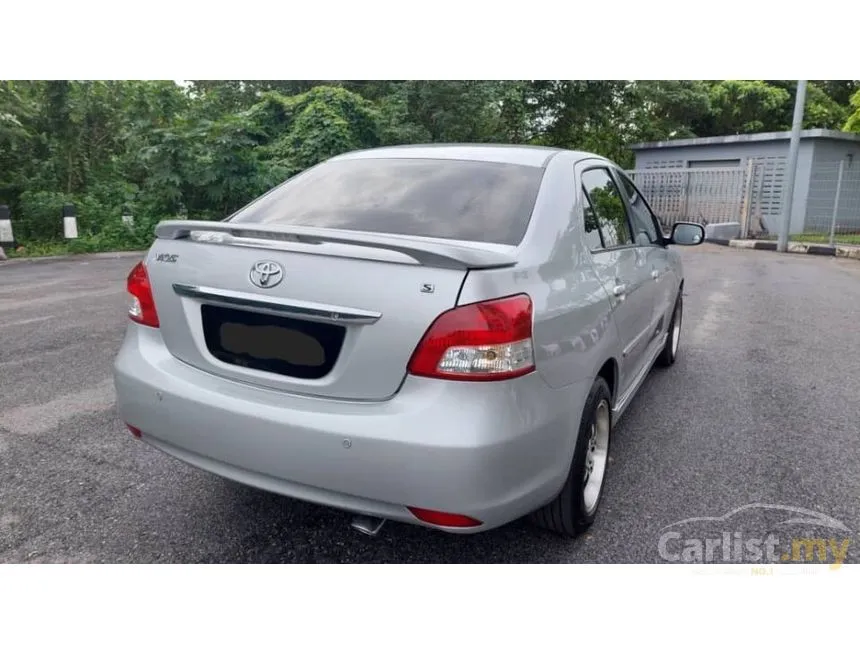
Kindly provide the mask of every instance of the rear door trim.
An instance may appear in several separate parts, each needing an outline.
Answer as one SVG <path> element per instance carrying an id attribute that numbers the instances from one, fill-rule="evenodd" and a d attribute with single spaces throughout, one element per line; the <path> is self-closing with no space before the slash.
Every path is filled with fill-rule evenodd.
<path id="1" fill-rule="evenodd" d="M 379 312 L 285 299 L 261 295 L 254 295 L 250 297 L 246 294 L 227 290 L 173 283 L 173 290 L 177 295 L 214 303 L 266 311 L 289 315 L 291 317 L 308 321 L 358 325 L 366 325 L 376 323 L 383 315 Z"/>

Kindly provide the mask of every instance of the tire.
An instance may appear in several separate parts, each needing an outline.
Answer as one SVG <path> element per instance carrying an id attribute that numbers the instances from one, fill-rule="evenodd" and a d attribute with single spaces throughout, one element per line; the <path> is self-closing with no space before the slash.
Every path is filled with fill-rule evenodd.
<path id="1" fill-rule="evenodd" d="M 605 483 L 611 432 L 611 392 L 605 380 L 598 376 L 587 397 L 579 427 L 575 451 L 567 479 L 562 489 L 556 498 L 545 506 L 532 514 L 531 519 L 540 527 L 567 537 L 576 537 L 585 531 L 593 522 L 596 516 Z M 595 421 L 599 414 L 601 424 L 605 422 L 606 426 L 595 433 L 600 438 L 592 443 L 592 428 L 597 429 Z M 591 489 L 585 479 L 589 462 L 593 464 L 590 471 Z M 599 482 L 592 476 L 599 471 L 601 476 Z"/>
<path id="2" fill-rule="evenodd" d="M 656 361 L 657 365 L 664 368 L 669 367 L 675 363 L 678 351 L 681 329 L 681 324 L 683 320 L 683 302 L 682 295 L 679 293 L 677 297 L 664 346 Z M 677 338 L 676 335 L 676 325 L 677 327 Z"/>

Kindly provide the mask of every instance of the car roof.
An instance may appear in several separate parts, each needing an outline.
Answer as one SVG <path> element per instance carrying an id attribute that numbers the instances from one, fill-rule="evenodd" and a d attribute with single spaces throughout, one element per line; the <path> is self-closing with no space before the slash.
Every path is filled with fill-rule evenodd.
<path id="1" fill-rule="evenodd" d="M 587 158 L 599 158 L 599 156 L 585 152 L 552 147 L 509 144 L 421 144 L 381 147 L 355 151 L 336 156 L 331 160 L 346 159 L 439 159 L 496 162 L 539 167 L 544 167 L 557 153 L 565 153 L 568 158 L 575 161 Z"/>

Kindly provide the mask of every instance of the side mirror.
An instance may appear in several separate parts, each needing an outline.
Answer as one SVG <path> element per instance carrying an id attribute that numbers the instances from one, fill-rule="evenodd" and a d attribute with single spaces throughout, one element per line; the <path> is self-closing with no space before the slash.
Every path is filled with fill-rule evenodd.
<path id="1" fill-rule="evenodd" d="M 697 223 L 678 222 L 674 224 L 669 242 L 672 244 L 687 246 L 694 246 L 703 243 L 705 236 L 705 230 L 703 226 Z"/>

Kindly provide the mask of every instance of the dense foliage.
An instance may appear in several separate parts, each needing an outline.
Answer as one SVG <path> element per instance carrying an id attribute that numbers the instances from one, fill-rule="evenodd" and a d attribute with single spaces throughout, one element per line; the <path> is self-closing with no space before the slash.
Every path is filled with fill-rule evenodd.
<path id="1" fill-rule="evenodd" d="M 851 132 L 860 133 L 860 88 L 850 97 L 850 103 L 852 111 L 845 125 L 845 130 Z"/>
<path id="2" fill-rule="evenodd" d="M 192 81 L 182 86 L 170 81 L 0 81 L 0 203 L 11 206 L 17 239 L 28 246 L 61 239 L 61 207 L 70 203 L 76 205 L 81 236 L 71 250 L 139 247 L 147 244 L 155 221 L 172 216 L 220 219 L 284 179 L 328 157 L 349 150 L 389 144 L 454 141 L 528 143 L 593 150 L 626 165 L 633 160 L 628 146 L 637 141 L 780 130 L 790 128 L 795 90 L 794 81 Z M 808 90 L 805 126 L 860 131 L 860 81 L 813 81 Z M 122 224 L 122 214 L 134 215 L 133 226 Z"/>

